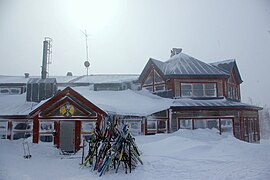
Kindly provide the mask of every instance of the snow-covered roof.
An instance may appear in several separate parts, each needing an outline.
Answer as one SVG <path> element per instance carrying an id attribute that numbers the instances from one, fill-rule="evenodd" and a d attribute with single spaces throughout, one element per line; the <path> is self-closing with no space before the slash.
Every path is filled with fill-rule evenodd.
<path id="1" fill-rule="evenodd" d="M 259 107 L 250 105 L 245 103 L 234 101 L 229 100 L 225 98 L 221 98 L 203 99 L 194 99 L 186 98 L 183 98 L 179 99 L 175 99 L 173 102 L 171 107 L 184 108 L 248 108 L 260 110 L 261 108 Z"/>
<path id="2" fill-rule="evenodd" d="M 149 69 L 154 64 L 162 74 L 163 76 L 168 77 L 172 76 L 183 77 L 203 77 L 201 76 L 208 77 L 229 77 L 229 74 L 225 71 L 224 71 L 217 67 L 210 64 L 205 63 L 195 58 L 181 52 L 180 53 L 173 56 L 168 60 L 164 62 L 151 58 L 150 58 L 148 62 L 144 68 L 139 78 L 139 81 L 142 82 L 145 77 L 146 76 Z"/>
<path id="3" fill-rule="evenodd" d="M 151 59 L 153 63 L 155 63 L 158 68 L 162 71 L 164 75 L 177 75 L 192 76 L 196 75 L 197 76 L 207 76 L 211 75 L 218 76 L 224 76 L 228 75 L 226 72 L 222 71 L 215 67 L 192 57 L 181 52 L 181 53 L 175 55 L 165 62 L 163 62 L 156 60 Z"/>
<path id="4" fill-rule="evenodd" d="M 165 62 L 162 70 L 165 75 L 227 75 L 227 74 L 220 70 L 210 65 L 192 57 L 181 52 L 181 53 L 175 55 Z"/>
<path id="5" fill-rule="evenodd" d="M 235 70 L 236 76 L 237 79 L 239 83 L 242 83 L 243 81 L 240 75 L 235 59 L 228 59 L 230 60 L 226 60 L 210 63 L 212 65 L 229 74 L 232 74 L 232 71 Z"/>
<path id="6" fill-rule="evenodd" d="M 98 75 L 93 75 L 85 76 L 87 75 L 79 76 L 50 76 L 47 78 L 56 78 L 57 83 L 86 83 L 90 84 L 101 83 L 118 83 L 135 81 L 138 79 L 139 75 L 135 75 L 119 74 L 102 74 Z M 8 76 L 0 75 L 0 84 L 9 83 L 22 83 L 26 84 L 29 80 L 30 79 L 36 78 L 40 79 L 40 77 L 38 76 L 31 76 L 27 78 L 26 78 L 23 76 Z"/>
<path id="7" fill-rule="evenodd" d="M 0 115 L 8 115 L 6 116 L 13 115 L 28 115 L 35 107 L 37 103 L 33 102 L 26 102 L 26 93 L 18 95 L 0 95 Z"/>
<path id="8" fill-rule="evenodd" d="M 139 75 L 133 75 L 115 74 L 102 74 L 100 75 L 96 75 L 82 76 L 75 81 L 77 83 L 87 83 L 91 84 L 102 83 L 118 83 L 127 82 L 136 81 L 138 79 Z"/>
<path id="9" fill-rule="evenodd" d="M 0 81 L 1 85 L 3 83 L 27 83 L 29 79 L 30 78 L 26 78 L 22 76 L 8 76 L 0 75 Z"/>
<path id="10" fill-rule="evenodd" d="M 114 114 L 132 116 L 147 116 L 157 112 L 165 110 L 171 108 L 202 108 L 200 109 L 209 108 L 243 108 L 260 110 L 262 108 L 239 102 L 233 101 L 228 100 L 224 98 L 218 99 L 191 99 L 187 98 L 175 99 L 163 98 L 152 94 L 146 90 L 138 91 L 127 90 L 121 91 L 90 91 L 88 87 L 74 87 L 73 89 L 87 99 L 92 103 L 104 111 L 110 114 Z M 43 101 L 38 104 L 31 102 L 26 102 L 26 93 L 19 95 L 0 95 L 0 116 L 19 115 L 28 115 L 32 111 L 44 103 L 50 99 L 48 99 Z"/>
<path id="11" fill-rule="evenodd" d="M 130 90 L 118 91 L 89 91 L 89 89 L 85 87 L 74 87 L 73 89 L 79 93 L 91 102 L 93 103 L 104 111 L 111 114 L 125 115 L 136 116 L 147 116 L 160 111 L 165 110 L 170 108 L 171 103 L 171 99 L 162 98 L 158 96 L 154 95 L 147 91 L 134 91 Z"/>
<path id="12" fill-rule="evenodd" d="M 9 83 L 21 83 L 25 84 L 31 79 L 35 79 L 33 78 L 40 79 L 40 76 L 31 76 L 27 78 L 26 78 L 23 76 L 8 76 L 0 75 L 0 84 Z M 79 76 L 51 76 L 47 78 L 56 78 L 57 83 L 67 83 L 72 80 L 78 77 Z"/>
<path id="13" fill-rule="evenodd" d="M 224 60 L 216 62 L 210 63 L 211 65 L 218 66 L 221 64 L 229 64 L 235 62 L 235 59 L 227 59 L 229 60 Z"/>

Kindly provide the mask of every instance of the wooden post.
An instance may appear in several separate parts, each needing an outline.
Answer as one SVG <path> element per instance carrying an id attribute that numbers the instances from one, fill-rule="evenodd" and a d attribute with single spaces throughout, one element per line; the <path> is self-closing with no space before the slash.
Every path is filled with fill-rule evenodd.
<path id="1" fill-rule="evenodd" d="M 232 124 L 233 132 L 234 138 L 235 136 L 235 126 L 234 122 L 235 118 L 233 116 L 232 120 Z"/>
<path id="2" fill-rule="evenodd" d="M 7 139 L 11 140 L 12 138 L 12 127 L 13 125 L 11 120 L 9 120 L 8 123 L 7 135 Z"/>
<path id="3" fill-rule="evenodd" d="M 60 146 L 60 132 L 59 134 L 60 128 L 60 124 L 59 123 L 61 122 L 57 121 L 54 121 L 54 132 L 55 130 L 54 139 L 54 144 L 58 149 Z"/>
<path id="4" fill-rule="evenodd" d="M 222 134 L 221 123 L 221 119 L 219 117 L 219 134 L 221 135 Z"/>
<path id="5" fill-rule="evenodd" d="M 244 129 L 244 124 L 243 111 L 241 111 L 240 114 L 240 140 L 244 140 L 244 132 L 245 134 Z"/>
<path id="6" fill-rule="evenodd" d="M 80 148 L 81 140 L 81 121 L 75 121 L 75 149 L 76 153 Z"/>
<path id="7" fill-rule="evenodd" d="M 39 141 L 39 120 L 38 115 L 37 115 L 33 117 L 34 121 L 33 119 L 33 143 L 38 143 Z"/>
<path id="8" fill-rule="evenodd" d="M 147 133 L 147 118 L 144 119 L 145 123 L 144 122 L 145 126 L 144 124 L 145 127 L 145 136 Z"/>
<path id="9" fill-rule="evenodd" d="M 170 131 L 170 110 L 168 108 L 167 113 L 167 133 L 171 132 Z"/>
<path id="10" fill-rule="evenodd" d="M 84 156 L 85 142 L 86 140 L 84 138 L 83 143 L 82 149 L 83 147 L 82 152 L 81 166 L 83 163 L 84 165 Z"/>

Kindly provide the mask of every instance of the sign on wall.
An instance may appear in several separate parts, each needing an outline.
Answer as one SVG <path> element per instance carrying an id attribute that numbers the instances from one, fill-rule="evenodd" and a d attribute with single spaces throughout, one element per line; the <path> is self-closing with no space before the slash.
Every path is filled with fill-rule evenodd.
<path id="1" fill-rule="evenodd" d="M 73 106 L 70 104 L 66 104 L 64 105 L 60 108 L 60 112 L 62 116 L 70 117 L 74 114 L 75 110 Z"/>

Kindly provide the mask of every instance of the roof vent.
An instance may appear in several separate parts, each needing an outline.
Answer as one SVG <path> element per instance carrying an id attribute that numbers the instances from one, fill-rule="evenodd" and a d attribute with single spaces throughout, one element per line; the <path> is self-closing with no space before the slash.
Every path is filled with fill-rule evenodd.
<path id="1" fill-rule="evenodd" d="M 25 77 L 25 78 L 29 78 L 29 73 L 24 73 Z"/>
<path id="2" fill-rule="evenodd" d="M 173 56 L 178 54 L 182 52 L 182 48 L 172 48 L 170 57 L 174 57 Z"/>
<path id="3" fill-rule="evenodd" d="M 65 76 L 73 76 L 72 72 L 67 72 L 67 75 Z"/>

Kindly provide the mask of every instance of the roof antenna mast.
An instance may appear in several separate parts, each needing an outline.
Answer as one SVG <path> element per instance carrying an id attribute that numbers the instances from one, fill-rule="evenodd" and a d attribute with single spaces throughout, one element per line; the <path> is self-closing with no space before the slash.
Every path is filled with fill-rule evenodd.
<path id="1" fill-rule="evenodd" d="M 84 63 L 85 68 L 86 67 L 87 71 L 87 75 L 88 77 L 88 72 L 90 65 L 88 54 L 88 35 L 86 31 L 87 30 L 83 31 L 82 30 L 80 31 L 84 34 L 86 43 L 86 61 Z"/>

